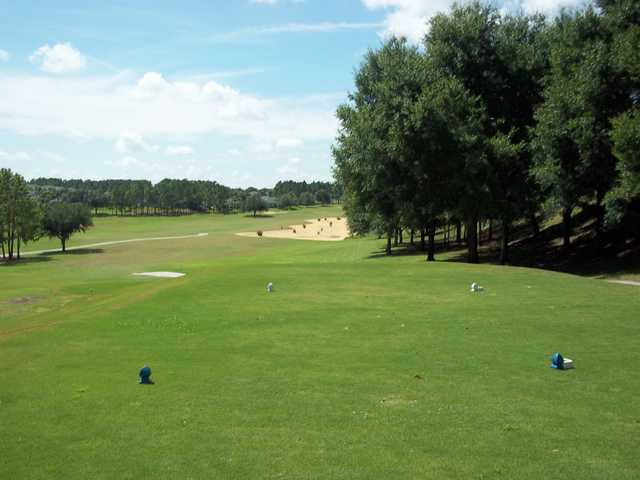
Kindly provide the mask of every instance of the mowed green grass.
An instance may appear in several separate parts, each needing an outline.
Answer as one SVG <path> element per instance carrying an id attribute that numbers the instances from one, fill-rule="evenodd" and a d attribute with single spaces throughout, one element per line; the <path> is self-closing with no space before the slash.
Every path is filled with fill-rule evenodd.
<path id="1" fill-rule="evenodd" d="M 111 246 L 83 253 L 41 256 L 20 265 L 0 267 L 0 478 L 117 478 L 346 479 L 480 478 L 638 479 L 640 432 L 640 288 L 538 270 L 445 262 L 426 263 L 421 256 L 378 257 L 384 242 L 373 238 L 331 243 L 237 237 L 233 232 L 275 228 L 307 218 L 340 214 L 334 207 L 295 211 L 267 218 L 200 216 L 158 219 L 97 219 L 95 229 L 74 239 L 73 244 L 139 237 L 210 232 L 209 237 Z M 560 372 L 548 368 L 550 353 L 558 350 L 575 360 L 576 370 Z M 170 280 L 131 277 L 132 271 L 168 270 L 188 273 L 185 278 Z M 137 372 L 145 362 L 152 367 L 155 386 L 137 385 Z M 467 288 L 473 280 L 486 287 L 483 294 L 471 294 Z M 264 290 L 269 280 L 276 286 L 273 295 Z"/>

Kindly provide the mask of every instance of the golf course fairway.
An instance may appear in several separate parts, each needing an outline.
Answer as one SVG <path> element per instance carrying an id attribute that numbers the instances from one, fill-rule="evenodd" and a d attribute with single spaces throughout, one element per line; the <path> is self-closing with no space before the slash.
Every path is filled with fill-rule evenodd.
<path id="1" fill-rule="evenodd" d="M 438 254 L 436 262 L 426 263 L 423 255 L 382 256 L 384 241 L 373 237 L 326 242 L 236 236 L 237 232 L 276 230 L 311 218 L 342 215 L 339 207 L 318 207 L 259 217 L 210 215 L 164 218 L 95 218 L 93 228 L 72 238 L 69 246 L 148 237 L 206 235 L 162 241 L 136 242 L 25 257 L 21 262 L 0 266 L 0 479 L 186 479 L 190 478 L 285 479 L 634 479 L 640 473 L 640 288 L 542 270 L 458 263 Z M 549 368 L 550 355 L 557 351 L 575 360 L 575 370 L 557 371 Z M 138 278 L 133 272 L 185 272 L 182 278 Z M 156 385 L 138 385 L 138 371 L 147 363 Z M 58 248 L 56 241 L 44 239 L 23 250 Z M 475 280 L 485 291 L 471 294 L 468 286 Z"/>

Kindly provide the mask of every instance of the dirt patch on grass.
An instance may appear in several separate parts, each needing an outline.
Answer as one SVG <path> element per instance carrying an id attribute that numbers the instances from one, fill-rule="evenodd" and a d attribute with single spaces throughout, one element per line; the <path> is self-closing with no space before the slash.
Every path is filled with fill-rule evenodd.
<path id="1" fill-rule="evenodd" d="M 386 407 L 408 406 L 412 406 L 417 404 L 417 400 L 411 399 L 407 399 L 397 396 L 389 396 L 380 400 L 380 405 Z"/>
<path id="2" fill-rule="evenodd" d="M 161 278 L 177 278 L 184 277 L 186 274 L 178 272 L 172 272 L 163 271 L 159 272 L 148 272 L 134 273 L 131 275 L 138 276 L 152 277 Z"/>
<path id="3" fill-rule="evenodd" d="M 349 236 L 349 231 L 346 218 L 342 217 L 318 217 L 320 218 L 306 220 L 305 223 L 297 225 L 282 226 L 279 230 L 263 231 L 260 236 L 257 232 L 245 232 L 237 233 L 238 236 L 279 238 L 303 240 L 328 241 L 339 241 L 343 240 Z"/>
<path id="4" fill-rule="evenodd" d="M 26 296 L 24 297 L 20 297 L 6 300 L 4 303 L 14 305 L 21 305 L 32 304 L 37 303 L 40 299 L 42 297 L 32 296 Z"/>

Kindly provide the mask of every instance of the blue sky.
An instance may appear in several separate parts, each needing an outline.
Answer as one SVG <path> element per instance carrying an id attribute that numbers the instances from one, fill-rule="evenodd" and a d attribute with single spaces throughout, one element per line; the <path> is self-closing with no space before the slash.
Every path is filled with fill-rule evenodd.
<path id="1" fill-rule="evenodd" d="M 68 178 L 145 178 L 157 181 L 165 177 L 215 180 L 231 186 L 271 186 L 279 179 L 327 180 L 331 178 L 331 146 L 338 126 L 333 113 L 353 87 L 353 74 L 367 49 L 376 47 L 389 35 L 404 35 L 416 43 L 425 32 L 428 19 L 439 11 L 449 10 L 449 0 L 184 0 L 180 1 L 142 0 L 90 2 L 58 0 L 54 2 L 24 1 L 0 4 L 0 167 L 9 167 L 29 178 L 46 175 Z M 582 0 L 503 0 L 496 6 L 512 11 L 555 13 L 560 6 L 577 6 Z"/>

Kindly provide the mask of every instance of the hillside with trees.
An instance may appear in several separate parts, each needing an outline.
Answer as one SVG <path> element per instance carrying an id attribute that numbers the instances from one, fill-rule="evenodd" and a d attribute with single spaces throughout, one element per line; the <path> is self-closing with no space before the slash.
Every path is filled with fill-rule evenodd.
<path id="1" fill-rule="evenodd" d="M 601 0 L 598 7 L 563 12 L 553 21 L 540 16 L 508 15 L 482 3 L 458 5 L 448 14 L 435 15 L 420 47 L 411 46 L 403 39 L 391 38 L 378 49 L 369 51 L 355 74 L 355 90 L 337 112 L 341 127 L 334 148 L 334 174 L 344 191 L 344 205 L 353 233 L 374 232 L 387 238 L 386 254 L 392 254 L 392 243 L 402 242 L 402 233 L 419 234 L 429 261 L 434 259 L 436 231 L 448 239 L 453 231 L 457 240 L 466 240 L 467 261 L 478 262 L 478 232 L 499 233 L 500 263 L 509 263 L 513 229 L 528 225 L 533 238 L 540 233 L 540 223 L 560 215 L 562 226 L 562 249 L 571 252 L 577 213 L 594 216 L 588 227 L 598 249 L 604 246 L 607 232 L 622 230 L 638 238 L 640 211 L 640 140 L 640 3 L 631 1 L 613 2 Z"/>

